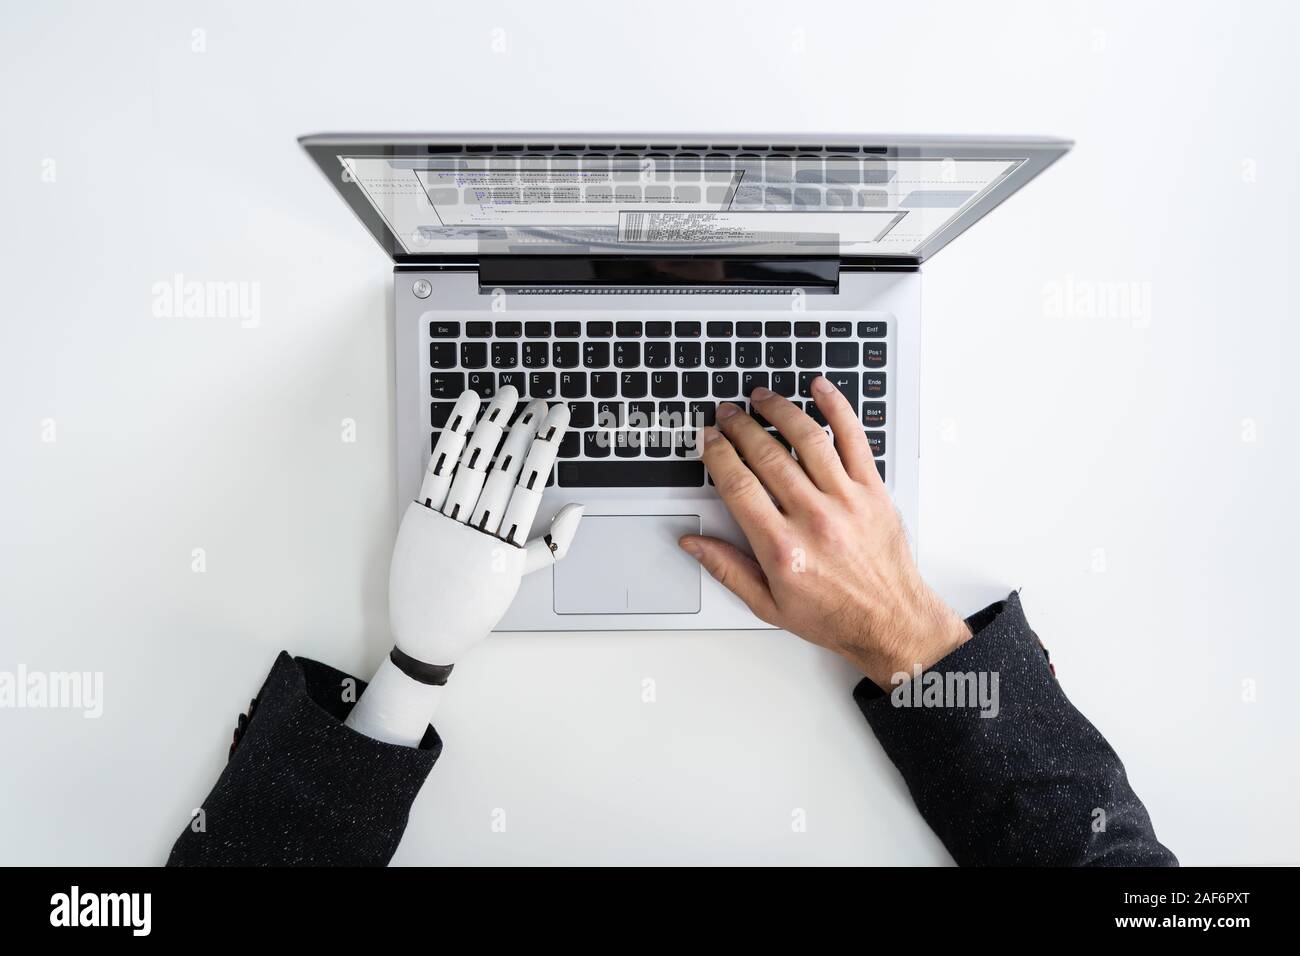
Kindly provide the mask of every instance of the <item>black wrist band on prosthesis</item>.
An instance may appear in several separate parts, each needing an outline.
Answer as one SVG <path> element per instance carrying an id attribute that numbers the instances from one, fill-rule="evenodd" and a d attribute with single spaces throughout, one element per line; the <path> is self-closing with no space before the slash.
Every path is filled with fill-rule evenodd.
<path id="1" fill-rule="evenodd" d="M 414 659 L 395 646 L 390 653 L 390 659 L 401 671 L 414 680 L 424 684 L 441 686 L 446 684 L 454 665 L 432 665 Z"/>

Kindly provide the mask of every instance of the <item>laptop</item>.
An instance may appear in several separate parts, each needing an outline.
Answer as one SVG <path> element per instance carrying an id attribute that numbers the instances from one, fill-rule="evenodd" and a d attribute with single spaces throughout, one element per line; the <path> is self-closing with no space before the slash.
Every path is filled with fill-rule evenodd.
<path id="1" fill-rule="evenodd" d="M 459 393 L 468 387 L 486 398 L 509 383 L 525 401 L 568 402 L 572 419 L 532 533 L 543 530 L 562 504 L 583 502 L 587 514 L 565 561 L 527 577 L 499 630 L 637 630 L 767 628 L 676 546 L 682 533 L 704 533 L 745 545 L 699 461 L 696 435 L 723 400 L 741 403 L 760 384 L 786 396 L 817 416 L 808 388 L 815 375 L 825 374 L 856 407 L 879 468 L 915 544 L 918 490 L 920 295 L 922 263 L 1065 153 L 1072 144 L 1059 139 L 845 135 L 321 134 L 299 139 L 305 150 L 393 263 L 398 509 L 416 497 L 427 461 Z"/>

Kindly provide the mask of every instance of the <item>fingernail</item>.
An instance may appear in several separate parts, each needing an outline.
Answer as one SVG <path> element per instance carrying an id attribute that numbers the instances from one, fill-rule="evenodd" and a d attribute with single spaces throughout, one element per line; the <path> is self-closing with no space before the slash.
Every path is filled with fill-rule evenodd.
<path id="1" fill-rule="evenodd" d="M 758 386 L 753 389 L 750 396 L 752 401 L 761 401 L 765 400 L 773 395 L 772 391 L 766 387 Z"/>
<path id="2" fill-rule="evenodd" d="M 813 392 L 822 395 L 827 395 L 836 390 L 826 377 L 822 376 L 818 376 L 813 382 L 811 387 Z"/>
<path id="3" fill-rule="evenodd" d="M 739 408 L 733 404 L 725 402 L 718 406 L 716 413 L 717 419 L 724 420 L 733 416 L 739 412 Z"/>
<path id="4" fill-rule="evenodd" d="M 707 426 L 701 430 L 701 442 L 706 445 L 722 437 L 720 432 L 714 426 Z"/>
<path id="5" fill-rule="evenodd" d="M 703 552 L 698 542 L 693 539 L 680 539 L 679 546 L 688 553 L 697 559 L 701 557 Z"/>

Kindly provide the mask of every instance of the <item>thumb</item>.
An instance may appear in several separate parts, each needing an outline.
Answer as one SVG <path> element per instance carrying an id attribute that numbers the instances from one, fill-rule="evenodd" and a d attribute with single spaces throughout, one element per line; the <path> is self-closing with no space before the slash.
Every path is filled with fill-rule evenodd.
<path id="1" fill-rule="evenodd" d="M 709 574 L 743 601 L 756 616 L 767 623 L 776 625 L 779 612 L 762 569 L 754 559 L 730 543 L 709 536 L 687 535 L 679 539 L 679 545 L 689 554 L 696 558 Z"/>

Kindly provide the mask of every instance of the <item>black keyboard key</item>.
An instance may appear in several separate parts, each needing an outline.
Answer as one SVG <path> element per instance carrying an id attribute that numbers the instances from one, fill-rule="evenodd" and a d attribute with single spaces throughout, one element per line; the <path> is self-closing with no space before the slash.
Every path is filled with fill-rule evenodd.
<path id="1" fill-rule="evenodd" d="M 654 401 L 630 401 L 628 407 L 627 427 L 638 429 L 647 429 L 653 427 L 656 423 L 656 410 Z"/>
<path id="2" fill-rule="evenodd" d="M 551 335 L 552 326 L 550 321 L 527 321 L 524 327 L 525 335 L 529 338 L 549 338 Z"/>
<path id="3" fill-rule="evenodd" d="M 797 342 L 796 347 L 796 365 L 800 368 L 820 368 L 822 364 L 822 344 L 818 342 Z"/>
<path id="4" fill-rule="evenodd" d="M 640 338 L 643 334 L 643 323 L 640 321 L 620 321 L 616 323 L 616 333 L 619 338 Z"/>
<path id="5" fill-rule="evenodd" d="M 646 396 L 648 391 L 648 377 L 646 372 L 622 372 L 620 376 L 620 391 L 622 396 L 626 398 L 641 398 Z"/>
<path id="6" fill-rule="evenodd" d="M 478 369 L 487 367 L 488 352 L 487 342 L 465 342 L 461 344 L 460 357 L 461 366 L 468 369 Z"/>
<path id="7" fill-rule="evenodd" d="M 554 372 L 534 372 L 529 374 L 529 393 L 532 398 L 552 399 L 556 397 L 556 377 Z"/>
<path id="8" fill-rule="evenodd" d="M 560 374 L 560 394 L 562 398 L 568 399 L 585 398 L 587 393 L 587 372 L 565 372 Z"/>
<path id="9" fill-rule="evenodd" d="M 770 387 L 772 391 L 787 398 L 794 396 L 796 391 L 796 373 L 777 371 L 772 373 Z"/>
<path id="10" fill-rule="evenodd" d="M 639 458 L 641 453 L 641 433 L 637 431 L 621 430 L 613 433 L 614 440 L 613 445 L 615 457 L 623 458 Z"/>
<path id="11" fill-rule="evenodd" d="M 595 423 L 595 404 L 589 401 L 577 401 L 569 403 L 570 415 L 569 428 L 580 430 L 593 427 Z"/>
<path id="12" fill-rule="evenodd" d="M 522 346 L 522 367 L 533 369 L 547 367 L 549 358 L 547 343 L 538 341 L 525 341 Z"/>
<path id="13" fill-rule="evenodd" d="M 852 324 L 847 321 L 828 321 L 826 324 L 826 336 L 829 338 L 845 338 L 852 336 Z"/>
<path id="14" fill-rule="evenodd" d="M 618 374 L 613 372 L 593 372 L 591 376 L 591 394 L 593 398 L 612 398 L 617 396 L 618 390 Z"/>
<path id="15" fill-rule="evenodd" d="M 679 377 L 677 371 L 655 372 L 650 375 L 651 387 L 651 394 L 657 398 L 676 398 L 679 392 L 678 381 Z"/>
<path id="16" fill-rule="evenodd" d="M 791 334 L 791 323 L 787 321 L 767 321 L 765 324 L 765 335 L 769 338 L 788 338 Z"/>
<path id="17" fill-rule="evenodd" d="M 587 324 L 587 336 L 590 338 L 611 338 L 613 335 L 613 323 L 608 321 L 589 321 Z"/>
<path id="18" fill-rule="evenodd" d="M 554 326 L 555 336 L 558 338 L 576 338 L 581 336 L 581 323 L 577 321 L 557 321 Z"/>
<path id="19" fill-rule="evenodd" d="M 467 388 L 475 392 L 482 398 L 492 398 L 495 394 L 495 376 L 490 372 L 472 372 L 467 374 Z"/>
<path id="20" fill-rule="evenodd" d="M 703 402 L 691 402 L 689 408 L 689 417 L 685 425 L 690 428 L 699 428 L 716 424 L 716 412 L 717 404 L 709 401 Z"/>
<path id="21" fill-rule="evenodd" d="M 883 321 L 860 321 L 857 326 L 857 333 L 859 338 L 882 338 L 886 337 L 887 331 L 887 323 Z"/>
<path id="22" fill-rule="evenodd" d="M 703 484 L 704 474 L 703 463 L 695 461 L 665 460 L 661 461 L 618 462 L 563 462 L 558 465 L 559 483 L 562 487 L 698 487 Z"/>
<path id="23" fill-rule="evenodd" d="M 736 336 L 743 339 L 750 338 L 757 338 L 761 337 L 763 329 L 761 322 L 753 321 L 742 321 L 736 323 Z"/>
<path id="24" fill-rule="evenodd" d="M 844 372 L 832 370 L 826 373 L 826 377 L 845 397 L 852 408 L 857 408 L 859 400 L 859 376 L 857 372 Z"/>
<path id="25" fill-rule="evenodd" d="M 886 406 L 884 402 L 864 402 L 862 408 L 862 420 L 864 425 L 875 427 L 883 427 L 886 423 Z"/>
<path id="26" fill-rule="evenodd" d="M 455 403 L 448 401 L 436 401 L 431 403 L 431 427 L 437 429 L 443 429 L 447 424 Z"/>
<path id="27" fill-rule="evenodd" d="M 701 361 L 701 348 L 698 342 L 680 342 L 676 342 L 675 357 L 676 365 L 680 368 L 697 368 Z"/>
<path id="28" fill-rule="evenodd" d="M 796 338 L 818 338 L 821 334 L 821 323 L 817 321 L 798 321 L 794 323 L 794 334 Z"/>
<path id="29" fill-rule="evenodd" d="M 777 369 L 790 368 L 792 361 L 792 351 L 790 342 L 773 342 L 769 341 L 766 348 L 766 363 L 769 368 Z"/>
<path id="30" fill-rule="evenodd" d="M 431 342 L 429 354 L 430 366 L 434 369 L 449 369 L 456 367 L 456 345 L 452 342 Z"/>
<path id="31" fill-rule="evenodd" d="M 765 428 L 772 428 L 771 424 L 760 414 L 756 411 L 754 406 L 746 403 L 747 407 L 746 410 L 755 421 L 761 426 Z"/>
<path id="32" fill-rule="evenodd" d="M 887 363 L 887 354 L 886 343 L 882 342 L 875 343 L 869 342 L 863 344 L 862 363 L 864 367 L 876 369 L 884 367 Z"/>
<path id="33" fill-rule="evenodd" d="M 875 462 L 878 472 L 882 481 L 886 480 L 886 462 L 878 459 Z"/>
<path id="34" fill-rule="evenodd" d="M 558 458 L 576 458 L 580 454 L 581 448 L 581 437 L 577 431 L 570 431 L 565 433 L 561 440 L 558 452 Z"/>
<path id="35" fill-rule="evenodd" d="M 558 368 L 576 368 L 580 363 L 580 347 L 578 342 L 570 341 L 557 341 L 552 344 L 552 364 Z"/>
<path id="36" fill-rule="evenodd" d="M 583 343 L 583 355 L 582 360 L 585 367 L 592 369 L 601 369 L 609 367 L 610 361 L 610 345 L 606 342 L 595 342 L 589 341 Z"/>
<path id="37" fill-rule="evenodd" d="M 872 452 L 873 456 L 878 457 L 883 456 L 886 452 L 886 433 L 882 431 L 864 431 L 869 446 Z"/>
<path id="38" fill-rule="evenodd" d="M 707 341 L 704 345 L 704 358 L 706 366 L 712 368 L 725 368 L 731 366 L 731 342 Z"/>
<path id="39" fill-rule="evenodd" d="M 650 321 L 645 323 L 645 335 L 649 338 L 669 338 L 672 334 L 672 323 L 667 321 Z"/>
<path id="40" fill-rule="evenodd" d="M 811 397 L 811 383 L 817 377 L 817 373 L 807 372 L 800 372 L 798 375 L 798 386 L 797 393 L 800 397 L 805 398 Z"/>
<path id="41" fill-rule="evenodd" d="M 709 378 L 708 373 L 700 372 L 688 372 L 682 374 L 682 395 L 687 398 L 703 398 L 708 396 Z"/>
<path id="42" fill-rule="evenodd" d="M 457 321 L 439 321 L 430 323 L 430 338 L 459 338 L 461 330 L 461 324 Z"/>
<path id="43" fill-rule="evenodd" d="M 679 338 L 699 338 L 701 334 L 701 323 L 697 321 L 677 321 L 674 325 L 675 335 Z"/>
<path id="44" fill-rule="evenodd" d="M 826 365 L 830 368 L 856 368 L 858 364 L 858 348 L 855 342 L 829 342 L 826 344 L 825 355 Z"/>
<path id="45" fill-rule="evenodd" d="M 739 392 L 739 372 L 714 372 L 711 377 L 713 396 L 719 398 L 732 398 L 737 396 Z"/>
<path id="46" fill-rule="evenodd" d="M 678 401 L 659 402 L 658 424 L 662 429 L 677 430 L 687 427 L 688 423 L 686 416 L 686 406 L 684 402 Z"/>
<path id="47" fill-rule="evenodd" d="M 810 401 L 805 404 L 805 411 L 818 425 L 827 426 L 827 420 L 815 402 Z"/>
<path id="48" fill-rule="evenodd" d="M 737 343 L 735 351 L 737 366 L 743 368 L 754 368 L 762 365 L 762 343 L 757 341 L 743 341 Z"/>
<path id="49" fill-rule="evenodd" d="M 706 326 L 707 335 L 712 338 L 730 338 L 733 334 L 733 323 L 729 321 L 709 321 Z"/>
<path id="50" fill-rule="evenodd" d="M 611 452 L 611 442 L 610 433 L 606 431 L 589 431 L 584 434 L 583 448 L 585 456 L 589 458 L 604 458 L 609 456 Z M 560 478 L 562 485 L 565 481 L 562 465 Z"/>
<path id="51" fill-rule="evenodd" d="M 743 395 L 748 398 L 755 387 L 769 387 L 769 378 L 767 372 L 757 372 L 745 371 L 741 377 L 741 390 Z"/>
<path id="52" fill-rule="evenodd" d="M 613 353 L 613 360 L 615 368 L 635 368 L 640 366 L 640 342 L 619 341 L 614 344 Z"/>
<path id="53" fill-rule="evenodd" d="M 465 389 L 465 381 L 464 374 L 460 372 L 433 372 L 430 378 L 430 396 L 436 399 L 456 399 Z"/>
<path id="54" fill-rule="evenodd" d="M 442 430 L 434 430 L 431 434 L 431 439 L 430 450 L 431 454 L 435 450 L 442 433 Z"/>
<path id="55" fill-rule="evenodd" d="M 503 388 L 508 385 L 514 387 L 519 395 L 521 400 L 516 409 L 516 415 L 521 412 L 525 404 L 522 400 L 527 394 L 526 377 L 523 372 L 502 372 L 498 374 L 498 387 Z"/>
<path id="56" fill-rule="evenodd" d="M 666 368 L 671 365 L 672 357 L 672 351 L 671 342 L 653 341 L 645 343 L 644 352 L 644 364 L 650 368 Z"/>
<path id="57" fill-rule="evenodd" d="M 642 440 L 642 453 L 649 458 L 662 458 L 669 457 L 672 452 L 672 433 L 668 431 L 656 430 L 645 433 Z"/>
<path id="58" fill-rule="evenodd" d="M 599 429 L 616 429 L 625 425 L 627 418 L 627 404 L 619 401 L 604 401 L 596 403 L 596 424 Z"/>
<path id="59" fill-rule="evenodd" d="M 471 338 L 491 338 L 493 331 L 493 323 L 485 321 L 466 322 L 466 335 Z"/>
<path id="60" fill-rule="evenodd" d="M 870 372 L 863 375 L 862 389 L 864 396 L 872 398 L 883 398 L 886 394 L 886 372 Z"/>
<path id="61" fill-rule="evenodd" d="M 492 367 L 500 369 L 512 369 L 518 364 L 518 346 L 512 342 L 492 342 L 491 351 Z"/>
<path id="62" fill-rule="evenodd" d="M 521 322 L 515 321 L 497 321 L 495 324 L 495 337 L 501 339 L 516 339 L 521 337 L 523 333 L 523 327 Z"/>

